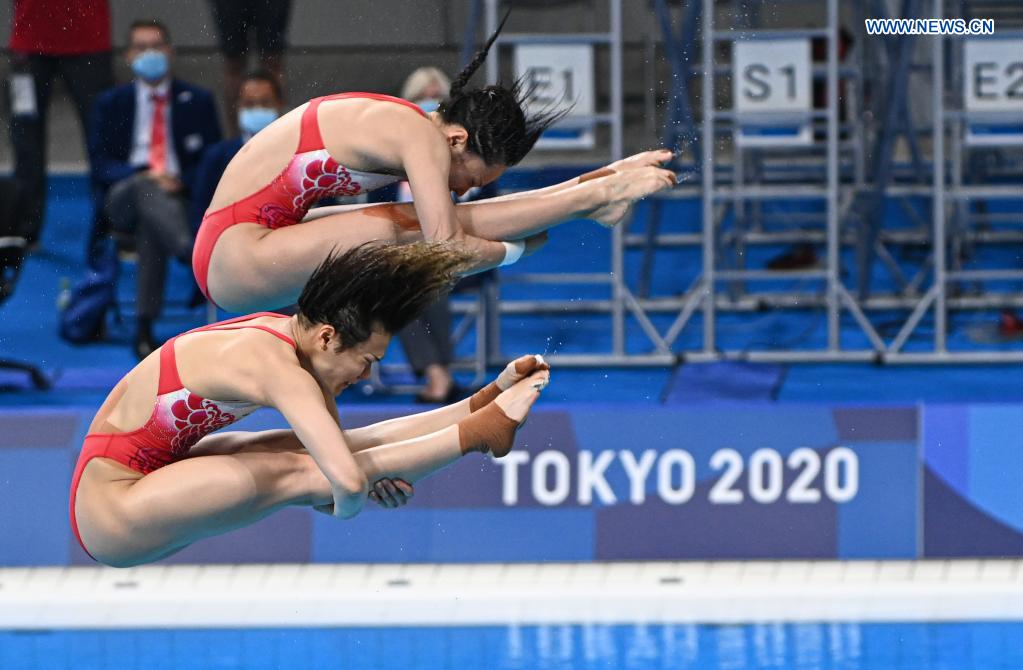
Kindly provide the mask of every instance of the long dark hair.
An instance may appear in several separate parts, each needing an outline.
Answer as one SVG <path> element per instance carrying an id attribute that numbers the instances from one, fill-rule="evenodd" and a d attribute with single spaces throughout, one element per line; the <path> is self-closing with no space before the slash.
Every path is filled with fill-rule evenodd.
<path id="1" fill-rule="evenodd" d="M 485 60 L 491 47 L 508 19 L 509 11 L 483 47 L 453 81 L 447 99 L 440 103 L 438 110 L 444 123 L 461 125 L 468 133 L 468 147 L 489 165 L 515 165 L 525 157 L 545 130 L 564 116 L 569 110 L 544 110 L 527 116 L 523 110 L 529 94 L 520 79 L 510 86 L 491 85 L 466 91 L 469 80 Z"/>
<path id="2" fill-rule="evenodd" d="M 470 254 L 463 248 L 448 242 L 419 242 L 405 245 L 365 244 L 343 252 L 332 252 L 311 275 L 298 300 L 298 315 L 303 328 L 318 324 L 330 324 L 338 334 L 341 347 L 351 347 L 366 341 L 377 326 L 390 334 L 396 333 L 421 314 L 425 308 L 447 294 L 469 264 Z"/>

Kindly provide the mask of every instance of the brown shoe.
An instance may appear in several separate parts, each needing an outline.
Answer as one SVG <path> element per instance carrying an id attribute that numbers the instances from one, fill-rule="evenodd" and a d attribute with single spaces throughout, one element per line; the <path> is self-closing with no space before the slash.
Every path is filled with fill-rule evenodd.
<path id="1" fill-rule="evenodd" d="M 803 269 L 814 267 L 818 261 L 817 255 L 813 246 L 809 244 L 798 244 L 782 254 L 771 259 L 767 264 L 768 270 L 781 271 L 787 271 Z"/>

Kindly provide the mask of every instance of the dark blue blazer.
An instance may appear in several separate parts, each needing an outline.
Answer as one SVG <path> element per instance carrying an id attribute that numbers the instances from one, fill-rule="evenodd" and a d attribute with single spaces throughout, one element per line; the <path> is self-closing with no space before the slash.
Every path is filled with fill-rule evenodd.
<path id="1" fill-rule="evenodd" d="M 97 193 L 97 205 L 101 205 L 107 189 L 113 184 L 134 174 L 138 169 L 129 163 L 132 147 L 136 106 L 136 92 L 134 82 L 107 90 L 98 96 L 93 106 L 89 122 L 88 145 L 93 180 Z M 217 109 L 212 95 L 208 90 L 174 79 L 171 83 L 170 93 L 172 134 L 174 149 L 181 171 L 181 179 L 187 189 L 192 190 L 196 169 L 206 148 L 221 140 L 221 133 Z"/>
<path id="2" fill-rule="evenodd" d="M 221 141 L 207 148 L 196 171 L 194 183 L 191 192 L 191 205 L 190 216 L 193 226 L 197 231 L 205 212 L 208 208 L 221 178 L 227 166 L 244 144 L 242 137 Z"/>

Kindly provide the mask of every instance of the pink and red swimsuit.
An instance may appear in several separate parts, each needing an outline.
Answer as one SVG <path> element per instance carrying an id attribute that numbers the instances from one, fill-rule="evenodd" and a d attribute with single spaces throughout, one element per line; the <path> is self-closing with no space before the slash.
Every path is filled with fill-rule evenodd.
<path id="1" fill-rule="evenodd" d="M 317 111 L 321 102 L 349 98 L 366 98 L 399 103 L 426 115 L 417 105 L 402 99 L 373 93 L 344 93 L 312 99 L 301 117 L 299 145 L 294 156 L 284 170 L 267 185 L 255 193 L 231 205 L 206 213 L 196 237 L 193 253 L 193 269 L 198 285 L 206 296 L 212 301 L 208 287 L 208 274 L 211 255 L 219 237 L 228 228 L 239 223 L 256 223 L 270 229 L 275 229 L 300 223 L 314 203 L 324 198 L 340 196 L 353 196 L 385 186 L 402 178 L 396 176 L 350 170 L 336 162 L 325 149 L 318 123 Z"/>
<path id="2" fill-rule="evenodd" d="M 144 425 L 136 430 L 120 433 L 92 433 L 86 436 L 72 479 L 70 491 L 70 519 L 73 532 L 81 545 L 88 552 L 81 540 L 75 515 L 76 492 L 83 472 L 88 462 L 97 457 L 109 458 L 143 475 L 187 457 L 189 450 L 204 436 L 243 418 L 260 406 L 252 403 L 206 399 L 186 389 L 179 378 L 174 349 L 175 337 L 165 343 L 160 350 L 160 366 L 157 395 L 152 413 Z M 253 328 L 266 331 L 295 348 L 294 340 L 267 326 L 243 323 L 255 318 L 268 316 L 282 318 L 289 317 L 269 312 L 260 312 L 212 324 L 189 331 L 185 334 L 202 331 Z"/>

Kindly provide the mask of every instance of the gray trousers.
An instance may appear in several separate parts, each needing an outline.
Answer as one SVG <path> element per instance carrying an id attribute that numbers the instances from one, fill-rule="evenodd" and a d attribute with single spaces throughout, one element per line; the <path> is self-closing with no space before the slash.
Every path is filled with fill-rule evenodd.
<path id="1" fill-rule="evenodd" d="M 142 175 L 135 175 L 113 185 L 106 196 L 104 210 L 113 230 L 122 234 L 134 234 L 138 255 L 137 278 L 137 312 L 140 319 L 153 319 L 159 316 L 162 310 L 168 258 L 173 257 L 190 267 L 194 236 L 187 214 L 187 198 L 181 194 L 167 193 L 152 179 Z"/>
<path id="2" fill-rule="evenodd" d="M 421 316 L 399 332 L 398 336 L 411 366 L 417 375 L 422 375 L 427 366 L 434 365 L 449 366 L 453 358 L 451 339 L 451 324 L 452 318 L 448 298 L 446 297 L 427 308 Z"/>

